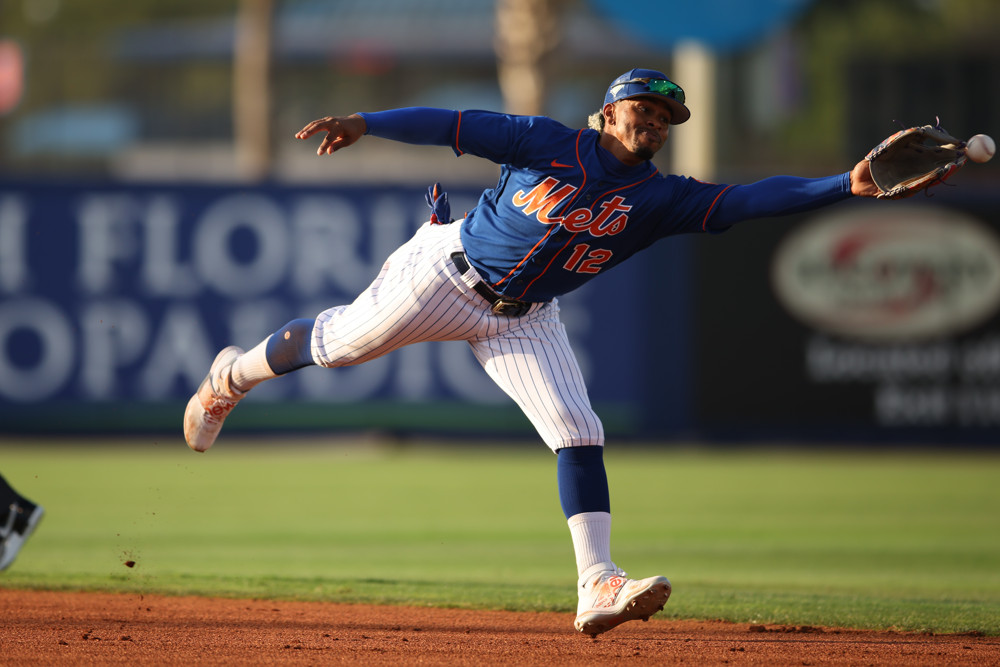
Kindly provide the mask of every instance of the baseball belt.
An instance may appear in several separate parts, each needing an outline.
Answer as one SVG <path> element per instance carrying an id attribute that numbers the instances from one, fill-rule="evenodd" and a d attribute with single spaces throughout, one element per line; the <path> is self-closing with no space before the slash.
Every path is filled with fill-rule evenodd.
<path id="1" fill-rule="evenodd" d="M 526 302 L 507 298 L 497 293 L 484 281 L 480 281 L 473 285 L 473 289 L 491 304 L 491 309 L 493 313 L 510 317 L 518 317 L 527 313 L 534 303 Z M 471 268 L 464 252 L 456 252 L 451 255 L 452 262 L 463 275 Z"/>

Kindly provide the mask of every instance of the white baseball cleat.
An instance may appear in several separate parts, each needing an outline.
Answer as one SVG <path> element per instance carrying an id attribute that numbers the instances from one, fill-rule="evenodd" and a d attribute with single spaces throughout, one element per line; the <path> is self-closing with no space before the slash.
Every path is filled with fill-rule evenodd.
<path id="1" fill-rule="evenodd" d="M 580 576 L 579 599 L 575 628 L 582 633 L 594 636 L 608 631 L 625 622 L 638 619 L 646 620 L 664 607 L 671 593 L 671 585 L 666 577 L 656 576 L 640 580 L 629 579 L 625 572 L 612 563 L 601 563 L 590 568 Z"/>
<path id="2" fill-rule="evenodd" d="M 184 434 L 188 445 L 193 451 L 203 452 L 210 448 L 216 439 L 226 418 L 232 409 L 246 394 L 231 386 L 231 377 L 230 373 L 233 363 L 245 353 L 240 347 L 230 346 L 220 351 L 211 365 L 209 372 L 187 404 L 184 416 Z"/>
<path id="3" fill-rule="evenodd" d="M 7 520 L 5 525 L 0 526 L 0 570 L 4 570 L 11 565 L 26 541 L 32 534 L 45 512 L 42 506 L 33 504 L 21 498 L 22 502 L 11 503 Z"/>

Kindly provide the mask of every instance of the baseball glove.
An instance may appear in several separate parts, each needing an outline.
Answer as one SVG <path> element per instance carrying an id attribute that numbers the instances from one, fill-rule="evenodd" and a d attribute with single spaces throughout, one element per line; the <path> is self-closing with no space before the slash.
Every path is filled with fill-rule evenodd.
<path id="1" fill-rule="evenodd" d="M 909 197 L 920 191 L 943 182 L 966 163 L 965 143 L 947 133 L 939 124 L 904 129 L 890 136 L 869 152 L 866 158 L 870 164 L 872 179 L 880 191 L 876 198 L 897 199 Z"/>

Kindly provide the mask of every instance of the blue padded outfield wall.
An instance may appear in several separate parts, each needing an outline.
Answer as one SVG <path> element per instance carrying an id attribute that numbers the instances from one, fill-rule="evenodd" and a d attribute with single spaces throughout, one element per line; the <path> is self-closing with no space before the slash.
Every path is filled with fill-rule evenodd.
<path id="1" fill-rule="evenodd" d="M 314 316 L 327 307 L 348 303 L 373 280 L 385 259 L 428 215 L 423 189 L 383 188 L 197 187 L 29 183 L 0 185 L 0 431 L 105 432 L 127 430 L 179 430 L 184 403 L 201 381 L 216 352 L 227 344 L 251 347 L 292 318 Z M 296 427 L 530 433 L 530 424 L 482 371 L 465 342 L 411 346 L 369 364 L 336 370 L 310 368 L 258 387 L 231 418 L 226 428 L 279 429 Z M 649 260 L 614 273 L 561 302 L 562 314 L 609 426 L 621 432 L 642 432 L 643 401 L 650 400 L 642 356 L 653 338 L 677 338 L 684 327 L 656 332 L 639 325 Z M 666 353 L 675 375 L 656 380 L 657 421 L 681 427 L 687 416 L 686 344 L 675 344 Z M 686 292 L 679 288 L 668 295 L 658 291 L 659 309 L 682 313 Z M 479 192 L 449 190 L 455 212 L 471 209 Z M 658 256 L 668 265 L 657 270 L 686 275 L 683 258 L 674 262 L 668 247 Z"/>
<path id="2" fill-rule="evenodd" d="M 611 437 L 740 440 L 756 438 L 994 443 L 1000 423 L 1000 207 L 994 199 L 957 196 L 951 191 L 907 204 L 850 202 L 809 216 L 749 223 L 720 236 L 670 238 L 559 302 L 594 401 Z M 154 432 L 180 436 L 182 406 L 203 377 L 216 351 L 229 343 L 250 347 L 286 322 L 350 301 L 374 278 L 384 260 L 427 216 L 423 187 L 262 187 L 0 182 L 0 435 L 25 432 L 83 434 Z M 309 368 L 258 387 L 230 418 L 227 430 L 278 434 L 289 429 L 451 433 L 493 436 L 532 435 L 529 423 L 484 374 L 463 342 L 412 346 L 360 367 L 332 370 Z M 478 191 L 449 189 L 454 212 L 473 207 Z"/>

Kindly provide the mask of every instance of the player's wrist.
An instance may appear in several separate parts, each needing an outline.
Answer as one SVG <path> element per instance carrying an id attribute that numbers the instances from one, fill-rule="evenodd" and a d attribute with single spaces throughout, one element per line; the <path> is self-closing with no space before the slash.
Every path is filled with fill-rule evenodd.
<path id="1" fill-rule="evenodd" d="M 361 130 L 360 135 L 366 135 L 370 134 L 369 128 L 369 124 L 365 112 L 358 112 L 348 117 L 349 119 L 356 120 L 361 124 L 359 126 Z"/>

